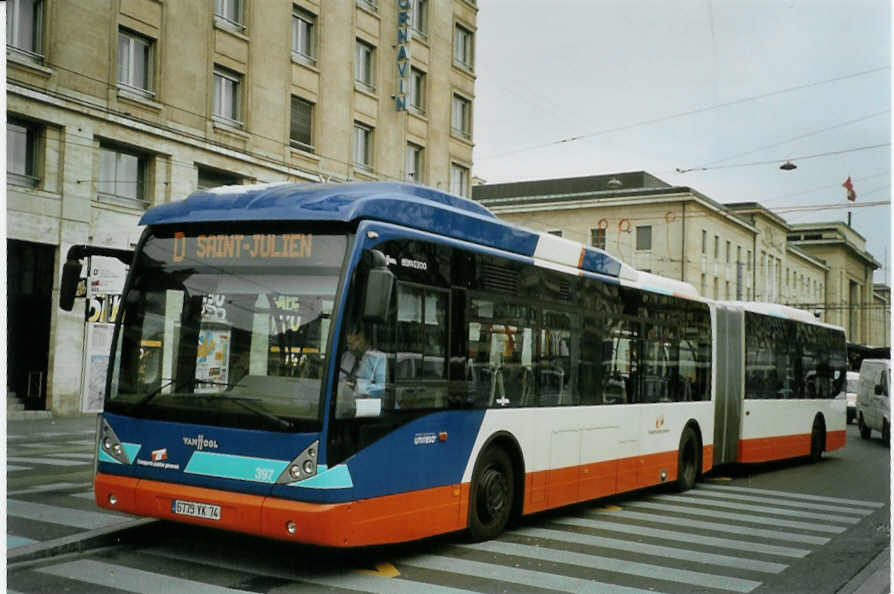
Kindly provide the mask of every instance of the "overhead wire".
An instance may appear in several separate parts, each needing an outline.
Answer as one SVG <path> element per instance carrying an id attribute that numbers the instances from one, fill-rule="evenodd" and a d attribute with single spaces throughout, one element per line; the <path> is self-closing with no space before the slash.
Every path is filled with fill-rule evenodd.
<path id="1" fill-rule="evenodd" d="M 889 70 L 891 66 L 883 66 L 824 80 L 814 82 L 747 97 L 723 103 L 685 111 L 618 126 L 572 136 L 548 142 L 515 149 L 510 151 L 479 157 L 478 161 L 499 158 L 533 150 L 564 144 L 611 133 L 622 131 L 706 112 L 749 102 L 791 92 L 828 84 L 862 76 L 884 70 Z"/>

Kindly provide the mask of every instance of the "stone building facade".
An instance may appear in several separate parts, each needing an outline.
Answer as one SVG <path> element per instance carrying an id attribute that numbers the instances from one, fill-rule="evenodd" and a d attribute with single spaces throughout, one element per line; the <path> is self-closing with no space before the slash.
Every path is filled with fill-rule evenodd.
<path id="1" fill-rule="evenodd" d="M 296 0 L 289 2 L 234 0 L 169 1 L 158 0 L 9 0 L 7 33 L 7 197 L 10 354 L 8 392 L 28 399 L 27 406 L 67 414 L 79 411 L 85 362 L 85 310 L 63 312 L 56 306 L 59 270 L 71 244 L 129 247 L 139 237 L 138 219 L 149 206 L 182 198 L 197 188 L 243 183 L 289 181 L 409 180 L 468 196 L 471 172 L 477 6 L 473 0 Z"/>

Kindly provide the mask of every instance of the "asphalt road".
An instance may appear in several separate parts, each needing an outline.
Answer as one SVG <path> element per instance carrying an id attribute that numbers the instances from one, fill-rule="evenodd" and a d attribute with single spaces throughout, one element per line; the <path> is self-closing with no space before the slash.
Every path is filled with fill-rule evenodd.
<path id="1" fill-rule="evenodd" d="M 134 525 L 129 517 L 99 511 L 89 498 L 92 418 L 58 424 L 9 425 L 8 514 L 8 586 L 10 592 L 358 592 L 708 592 L 853 592 L 890 542 L 890 451 L 879 439 L 861 440 L 855 426 L 849 426 L 847 446 L 814 466 L 802 460 L 757 466 L 722 468 L 689 493 L 679 495 L 661 487 L 524 518 L 497 540 L 472 545 L 456 534 L 404 545 L 343 551 L 301 546 L 183 525 L 154 523 L 123 533 L 115 530 Z M 20 554 L 27 551 L 69 552 L 44 558 Z M 69 546 L 53 548 L 68 538 Z M 887 582 L 876 591 L 889 591 Z"/>

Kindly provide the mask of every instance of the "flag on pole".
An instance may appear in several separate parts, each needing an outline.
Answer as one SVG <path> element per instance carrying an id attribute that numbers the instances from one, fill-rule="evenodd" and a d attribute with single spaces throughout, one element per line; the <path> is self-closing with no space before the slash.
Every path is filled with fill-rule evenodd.
<path id="1" fill-rule="evenodd" d="M 850 201 L 855 201 L 856 196 L 852 182 L 849 175 L 846 181 L 842 185 L 847 191 L 847 199 Z"/>

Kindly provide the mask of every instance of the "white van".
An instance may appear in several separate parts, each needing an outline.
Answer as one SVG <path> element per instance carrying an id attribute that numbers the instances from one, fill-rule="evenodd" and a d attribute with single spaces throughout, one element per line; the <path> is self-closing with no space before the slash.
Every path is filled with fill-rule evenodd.
<path id="1" fill-rule="evenodd" d="M 869 438 L 873 429 L 881 433 L 883 441 L 889 444 L 890 436 L 890 407 L 889 396 L 891 377 L 891 363 L 889 359 L 864 359 L 861 365 L 857 396 L 856 414 L 861 437 L 865 439 Z"/>

